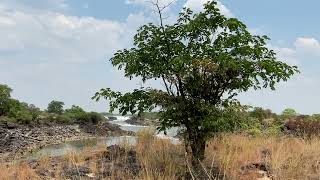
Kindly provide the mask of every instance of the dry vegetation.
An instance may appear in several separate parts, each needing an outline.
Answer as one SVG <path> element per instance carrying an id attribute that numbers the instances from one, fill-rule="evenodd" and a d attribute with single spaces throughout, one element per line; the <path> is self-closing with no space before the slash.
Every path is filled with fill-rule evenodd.
<path id="1" fill-rule="evenodd" d="M 156 179 L 184 179 L 185 171 L 192 172 L 185 154 L 183 145 L 173 145 L 167 140 L 161 140 L 152 136 L 152 131 L 138 133 L 139 138 L 136 146 L 132 147 L 124 143 L 121 148 L 117 145 L 110 149 L 102 145 L 96 149 L 88 148 L 77 154 L 71 152 L 63 157 L 55 158 L 45 157 L 36 162 L 24 162 L 7 164 L 1 166 L 0 179 L 10 179 L 14 180 L 55 178 L 58 179 L 143 179 L 147 180 Z M 307 140 L 290 137 L 250 137 L 242 135 L 222 135 L 211 140 L 207 147 L 206 160 L 203 165 L 205 176 L 209 179 L 222 179 L 247 180 L 263 178 L 263 174 L 271 179 L 295 179 L 299 180 L 310 179 L 318 179 L 320 175 L 320 138 L 312 138 Z"/>

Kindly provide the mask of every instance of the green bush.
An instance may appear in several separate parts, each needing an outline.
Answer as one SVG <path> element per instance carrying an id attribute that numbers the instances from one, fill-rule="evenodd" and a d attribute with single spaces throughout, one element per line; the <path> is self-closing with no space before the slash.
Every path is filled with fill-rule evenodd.
<path id="1" fill-rule="evenodd" d="M 54 123 L 63 124 L 69 124 L 73 122 L 71 118 L 65 115 L 50 114 L 49 116 L 44 119 L 42 119 L 42 122 Z"/>
<path id="2" fill-rule="evenodd" d="M 51 101 L 48 105 L 47 112 L 56 114 L 60 114 L 60 115 L 62 114 L 64 110 L 63 109 L 64 103 L 59 101 L 53 101 L 55 100 Z"/>
<path id="3" fill-rule="evenodd" d="M 95 112 L 92 112 L 83 114 L 79 117 L 78 117 L 77 121 L 81 123 L 87 123 L 96 124 L 106 119 L 100 114 Z"/>
<path id="4" fill-rule="evenodd" d="M 64 115 L 59 115 L 56 117 L 56 121 L 54 122 L 61 124 L 69 124 L 73 123 L 73 121 L 70 117 L 63 114 Z"/>
<path id="5" fill-rule="evenodd" d="M 10 118 L 6 116 L 0 116 L 0 123 L 5 123 L 9 122 L 16 123 L 16 120 L 12 118 Z"/>
<path id="6" fill-rule="evenodd" d="M 1 84 L 0 85 L 0 116 L 4 116 L 7 115 L 7 114 L 10 110 L 10 106 L 11 94 L 12 90 L 9 86 Z"/>
<path id="7" fill-rule="evenodd" d="M 21 111 L 17 111 L 14 118 L 15 118 L 16 121 L 21 124 L 29 124 L 31 123 L 33 119 L 31 113 L 27 111 L 23 110 L 19 110 Z"/>
<path id="8" fill-rule="evenodd" d="M 260 107 L 256 107 L 250 112 L 249 113 L 250 116 L 258 119 L 261 120 L 272 118 L 276 117 L 277 115 L 274 113 L 269 109 L 264 109 Z"/>
<path id="9" fill-rule="evenodd" d="M 281 118 L 284 120 L 286 120 L 297 117 L 299 115 L 295 110 L 291 108 L 288 108 L 284 110 L 281 114 Z"/>
<path id="10" fill-rule="evenodd" d="M 320 121 L 320 114 L 314 114 L 310 117 L 314 120 Z"/>
<path id="11" fill-rule="evenodd" d="M 64 115 L 67 116 L 73 120 L 76 120 L 80 118 L 87 113 L 81 108 L 81 107 L 73 105 L 70 109 L 66 109 Z"/>

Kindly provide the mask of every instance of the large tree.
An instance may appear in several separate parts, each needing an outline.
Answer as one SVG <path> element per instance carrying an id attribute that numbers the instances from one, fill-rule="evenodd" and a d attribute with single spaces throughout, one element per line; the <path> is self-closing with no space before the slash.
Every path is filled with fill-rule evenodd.
<path id="1" fill-rule="evenodd" d="M 131 78 L 136 77 L 140 78 L 145 82 L 152 79 L 157 79 L 163 82 L 163 89 L 156 89 L 152 87 L 143 87 L 128 93 L 113 92 L 110 88 L 103 89 L 92 98 L 98 100 L 102 97 L 110 100 L 110 110 L 118 109 L 122 113 L 140 113 L 146 110 L 156 109 L 160 111 L 160 131 L 172 127 L 181 127 L 185 129 L 185 139 L 191 150 L 194 162 L 204 159 L 206 140 L 217 132 L 231 130 L 239 126 L 238 122 L 230 120 L 229 108 L 236 100 L 238 93 L 253 89 L 270 88 L 274 91 L 276 83 L 288 80 L 294 73 L 298 71 L 296 67 L 277 60 L 275 52 L 266 46 L 267 36 L 252 35 L 244 24 L 236 18 L 228 18 L 220 13 L 215 0 L 204 5 L 204 12 L 196 13 L 186 8 L 179 14 L 176 24 L 165 25 L 162 20 L 162 7 L 155 3 L 159 13 L 160 21 L 159 25 L 150 23 L 142 26 L 134 37 L 134 44 L 132 48 L 118 51 L 111 59 L 111 63 L 119 69 L 123 69 L 126 77 Z"/>

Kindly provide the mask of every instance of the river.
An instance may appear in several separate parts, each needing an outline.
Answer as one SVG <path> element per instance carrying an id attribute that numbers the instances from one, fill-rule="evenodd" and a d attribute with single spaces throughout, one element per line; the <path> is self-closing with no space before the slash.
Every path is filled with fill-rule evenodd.
<path id="1" fill-rule="evenodd" d="M 85 140 L 72 141 L 54 145 L 50 145 L 36 151 L 32 153 L 29 157 L 29 159 L 38 159 L 44 156 L 51 156 L 51 157 L 64 155 L 70 152 L 79 152 L 87 147 L 94 148 L 102 144 L 106 144 L 107 146 L 125 143 L 132 145 L 136 143 L 136 136 L 111 136 L 109 137 L 103 137 Z M 137 132 L 144 129 L 152 127 L 146 126 L 142 126 L 132 125 L 124 122 L 131 117 L 121 116 L 112 116 L 117 119 L 108 122 L 119 125 L 122 130 Z M 170 139 L 174 144 L 179 143 L 178 139 L 174 137 L 177 131 L 177 128 L 172 128 L 167 131 L 167 135 L 160 133 L 156 134 L 157 137 L 165 139 Z"/>

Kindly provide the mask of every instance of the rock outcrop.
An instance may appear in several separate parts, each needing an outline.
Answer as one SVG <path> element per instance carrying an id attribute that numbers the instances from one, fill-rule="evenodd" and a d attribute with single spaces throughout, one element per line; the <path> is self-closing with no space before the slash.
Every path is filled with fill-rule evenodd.
<path id="1" fill-rule="evenodd" d="M 0 159 L 5 160 L 10 160 L 21 157 L 35 149 L 40 148 L 44 146 L 52 144 L 56 144 L 68 141 L 74 141 L 76 140 L 93 138 L 99 136 L 133 135 L 133 133 L 121 130 L 119 126 L 110 124 L 111 123 L 103 122 L 95 125 L 93 124 L 86 124 L 64 125 L 42 125 L 38 127 L 23 126 L 16 124 L 0 124 Z"/>

